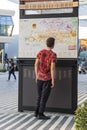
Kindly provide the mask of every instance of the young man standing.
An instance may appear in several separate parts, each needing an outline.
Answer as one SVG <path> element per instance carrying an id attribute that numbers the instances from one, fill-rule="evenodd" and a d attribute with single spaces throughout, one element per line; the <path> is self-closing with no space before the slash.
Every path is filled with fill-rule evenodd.
<path id="1" fill-rule="evenodd" d="M 51 88 L 54 88 L 54 84 L 55 72 L 55 65 L 57 58 L 56 52 L 55 54 L 52 50 L 54 48 L 55 40 L 53 37 L 49 37 L 51 38 L 48 38 L 46 42 L 46 47 L 47 45 L 46 49 L 41 50 L 37 55 L 37 57 L 35 63 L 35 74 L 36 76 L 37 90 L 38 95 L 37 100 L 36 109 L 35 113 L 35 117 L 38 117 L 38 119 L 49 119 L 49 117 L 44 115 L 45 107 L 46 107 L 46 103 L 50 94 Z"/>

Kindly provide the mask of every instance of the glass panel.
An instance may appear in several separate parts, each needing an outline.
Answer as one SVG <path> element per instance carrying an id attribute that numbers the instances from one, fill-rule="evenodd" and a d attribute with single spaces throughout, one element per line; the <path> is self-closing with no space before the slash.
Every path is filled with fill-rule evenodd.
<path id="1" fill-rule="evenodd" d="M 0 35 L 3 36 L 10 36 L 12 32 L 13 24 L 12 17 L 10 16 L 0 16 Z"/>
<path id="2" fill-rule="evenodd" d="M 12 26 L 7 26 L 7 35 L 11 35 L 12 30 Z"/>
<path id="3" fill-rule="evenodd" d="M 73 12 L 73 8 L 68 8 L 70 9 L 56 9 L 42 10 L 26 10 L 25 13 L 26 15 L 37 14 L 52 14 L 65 13 L 72 13 Z"/>
<path id="4" fill-rule="evenodd" d="M 49 9 L 43 10 L 45 9 L 38 10 L 40 9 L 36 10 L 25 10 L 25 15 L 26 15 L 37 14 L 35 15 L 40 14 L 56 14 L 60 13 L 58 14 L 63 13 L 72 13 L 73 12 L 73 8 L 69 8 L 65 9 L 64 8 L 60 9 Z M 55 4 L 58 3 L 56 4 L 61 3 L 73 2 L 73 0 L 59 0 L 61 1 L 57 0 L 55 1 L 47 1 L 41 2 L 43 1 L 39 2 L 38 1 L 36 2 L 25 2 L 25 5 L 30 5 L 33 6 L 31 5 L 39 6 L 37 5 L 42 6 L 45 4 L 49 4 L 48 5 L 55 3 Z"/>
<path id="5" fill-rule="evenodd" d="M 0 33 L 1 37 L 3 35 L 5 35 L 5 30 L 4 26 L 0 25 Z"/>

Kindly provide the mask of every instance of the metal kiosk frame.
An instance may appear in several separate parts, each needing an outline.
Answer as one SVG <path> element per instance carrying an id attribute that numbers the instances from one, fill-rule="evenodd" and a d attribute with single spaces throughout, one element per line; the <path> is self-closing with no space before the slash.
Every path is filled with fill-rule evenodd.
<path id="1" fill-rule="evenodd" d="M 52 112 L 60 112 L 65 113 L 74 114 L 75 111 L 77 107 L 77 79 L 78 81 L 77 76 L 78 75 L 77 68 L 77 58 L 59 58 L 56 65 L 56 82 L 55 86 L 56 86 L 52 91 L 49 100 L 48 99 L 46 110 Z M 36 93 L 36 87 L 34 71 L 34 66 L 35 58 L 21 58 L 23 57 L 19 58 L 19 84 L 18 101 L 18 111 L 22 112 L 25 110 L 29 110 L 31 111 L 35 109 Z M 27 10 L 23 7 L 24 5 L 27 9 L 29 7 L 25 6 L 25 1 L 29 2 L 29 0 L 20 0 L 20 19 L 24 19 L 41 18 L 47 18 L 52 17 L 50 18 L 63 17 L 78 17 L 78 6 L 74 7 L 73 8 L 73 12 L 71 13 L 51 14 L 33 15 L 25 15 L 25 10 Z M 78 0 L 75 0 L 71 3 L 75 2 L 78 2 Z M 34 0 L 30 0 L 32 1 Z"/>

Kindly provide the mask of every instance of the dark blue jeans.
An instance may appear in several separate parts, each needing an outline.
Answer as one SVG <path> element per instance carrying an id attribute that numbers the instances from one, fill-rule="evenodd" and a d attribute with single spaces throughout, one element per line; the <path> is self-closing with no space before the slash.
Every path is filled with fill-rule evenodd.
<path id="1" fill-rule="evenodd" d="M 16 77 L 14 71 L 9 71 L 8 81 L 9 80 L 10 80 L 11 75 L 13 75 L 15 80 L 16 80 Z"/>
<path id="2" fill-rule="evenodd" d="M 51 90 L 51 80 L 45 81 L 37 80 L 37 96 L 38 94 L 37 99 L 37 103 L 36 110 L 39 111 L 37 112 L 41 114 L 44 113 L 47 101 L 49 97 Z"/>

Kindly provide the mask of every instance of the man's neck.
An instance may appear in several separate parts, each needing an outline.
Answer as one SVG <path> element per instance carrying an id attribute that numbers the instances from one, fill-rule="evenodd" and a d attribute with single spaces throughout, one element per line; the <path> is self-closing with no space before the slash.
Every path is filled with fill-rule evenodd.
<path id="1" fill-rule="evenodd" d="M 47 47 L 46 50 L 51 50 L 51 48 Z"/>

